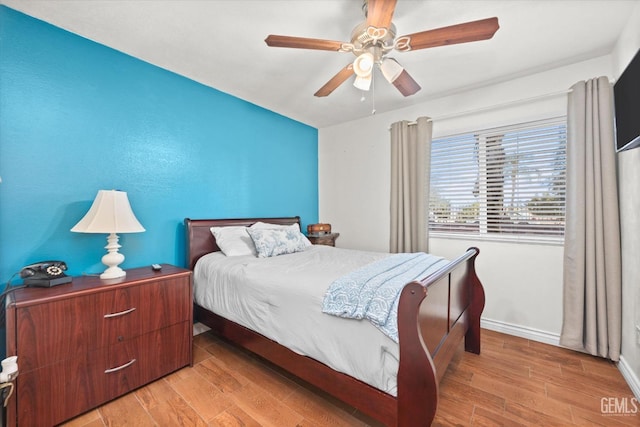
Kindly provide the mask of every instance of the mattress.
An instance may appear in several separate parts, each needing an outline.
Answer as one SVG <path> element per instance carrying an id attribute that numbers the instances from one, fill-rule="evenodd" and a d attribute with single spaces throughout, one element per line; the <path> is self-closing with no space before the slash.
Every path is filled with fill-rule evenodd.
<path id="1" fill-rule="evenodd" d="M 216 314 L 248 328 L 298 353 L 312 358 L 327 365 L 335 370 L 349 375 L 393 396 L 397 394 L 397 376 L 399 353 L 398 345 L 367 320 L 346 319 L 321 312 L 324 296 L 332 282 L 354 270 L 389 256 L 384 253 L 358 251 L 319 245 L 315 245 L 301 252 L 267 258 L 248 256 L 227 257 L 220 252 L 210 253 L 199 259 L 194 269 L 194 299 L 197 304 Z"/>

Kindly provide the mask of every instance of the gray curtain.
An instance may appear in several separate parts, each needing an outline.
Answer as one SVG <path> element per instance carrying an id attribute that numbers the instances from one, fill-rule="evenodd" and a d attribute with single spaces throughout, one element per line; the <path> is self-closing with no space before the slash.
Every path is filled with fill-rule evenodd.
<path id="1" fill-rule="evenodd" d="M 419 117 L 414 125 L 406 121 L 395 122 L 391 126 L 391 197 L 390 252 L 428 252 L 427 208 L 429 188 L 430 158 L 432 130 L 432 122 L 426 117 Z"/>
<path id="2" fill-rule="evenodd" d="M 613 98 L 611 85 L 606 76 L 573 85 L 568 101 L 567 132 L 566 222 L 564 256 L 563 321 L 560 344 L 569 348 L 618 361 L 621 348 L 621 254 L 616 171 L 616 159 L 613 124 Z"/>

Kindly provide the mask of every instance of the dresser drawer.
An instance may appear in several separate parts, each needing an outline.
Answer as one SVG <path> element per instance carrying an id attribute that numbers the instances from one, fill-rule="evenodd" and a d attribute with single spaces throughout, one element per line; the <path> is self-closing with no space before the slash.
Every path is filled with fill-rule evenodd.
<path id="1" fill-rule="evenodd" d="M 108 400 L 110 393 L 107 387 L 107 379 L 102 371 L 107 362 L 108 355 L 102 351 L 95 350 L 85 353 L 80 353 L 75 358 L 55 363 L 27 372 L 21 372 L 16 380 L 16 402 L 16 411 L 19 426 L 52 426 L 77 415 Z"/>
<path id="2" fill-rule="evenodd" d="M 151 331 L 181 322 L 189 320 L 192 302 L 185 292 L 184 280 L 168 278 L 153 283 L 121 289 L 111 292 L 99 294 L 97 298 L 97 331 L 99 338 L 98 346 L 101 347 L 122 342 Z"/>
<path id="3" fill-rule="evenodd" d="M 189 342 L 183 338 L 191 333 L 192 326 L 191 322 L 187 321 L 142 335 L 131 340 L 122 342 L 109 347 L 109 355 L 108 362 L 101 371 L 103 372 L 111 397 L 119 396 L 136 388 L 143 384 L 150 382 L 191 363 L 190 356 Z"/>
<path id="4" fill-rule="evenodd" d="M 189 364 L 190 360 L 189 341 L 184 339 L 191 331 L 191 323 L 185 321 L 100 350 L 96 350 L 19 375 L 17 380 L 18 400 L 17 411 L 21 426 L 54 425 L 83 412 L 88 408 L 97 406 Z M 51 393 L 44 392 L 51 389 Z"/>
<path id="5" fill-rule="evenodd" d="M 185 283 L 184 279 L 172 278 L 167 278 L 141 287 L 140 305 L 142 313 L 142 325 L 143 333 L 192 319 L 192 313 L 193 301 L 190 293 L 185 291 Z"/>
<path id="6" fill-rule="evenodd" d="M 66 299 L 46 304 L 40 304 L 28 306 L 16 310 L 16 319 L 17 335 L 21 338 L 17 342 L 17 352 L 19 356 L 20 376 L 38 367 L 47 366 L 89 351 L 98 347 L 99 334 L 97 333 L 94 312 L 96 305 L 96 299 L 94 295 Z"/>
<path id="7" fill-rule="evenodd" d="M 134 338 L 144 333 L 142 325 L 142 318 L 149 315 L 141 305 L 141 293 L 143 286 L 133 286 L 126 288 L 118 289 L 111 292 L 103 292 L 96 295 L 96 307 L 93 320 L 96 325 L 97 343 L 97 347 L 103 347 Z"/>

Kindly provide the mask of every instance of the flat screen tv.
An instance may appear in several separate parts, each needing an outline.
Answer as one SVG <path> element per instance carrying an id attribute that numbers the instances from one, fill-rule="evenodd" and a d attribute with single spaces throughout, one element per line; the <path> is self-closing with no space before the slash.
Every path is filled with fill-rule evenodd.
<path id="1" fill-rule="evenodd" d="M 615 124 L 616 132 L 616 150 L 619 152 L 640 146 L 640 50 L 639 50 L 618 79 L 614 85 Z"/>

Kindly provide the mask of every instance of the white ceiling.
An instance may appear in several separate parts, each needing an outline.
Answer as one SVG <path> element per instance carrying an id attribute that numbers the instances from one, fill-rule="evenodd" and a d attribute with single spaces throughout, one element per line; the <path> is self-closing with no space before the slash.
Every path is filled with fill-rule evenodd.
<path id="1" fill-rule="evenodd" d="M 416 95 L 405 98 L 378 73 L 374 91 L 362 92 L 352 86 L 352 77 L 326 98 L 317 98 L 312 95 L 343 67 L 355 58 L 351 53 L 267 47 L 263 40 L 269 34 L 275 34 L 349 41 L 352 29 L 364 19 L 361 0 L 91 0 L 0 0 L 3 4 L 82 36 L 309 125 L 320 128 L 368 116 L 372 113 L 374 95 L 376 112 L 389 111 L 457 92 L 479 87 L 610 53 L 628 19 L 640 0 L 422 0 L 398 0 L 393 21 L 400 35 L 496 16 L 501 27 L 491 40 L 392 54 L 423 88 Z"/>

